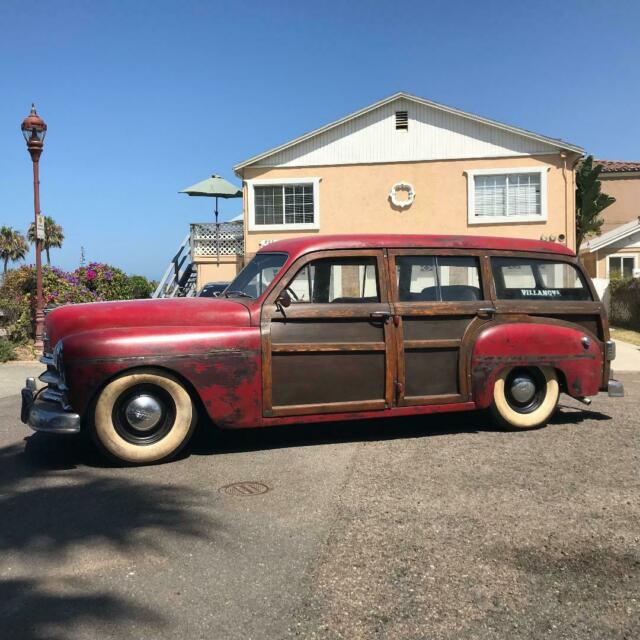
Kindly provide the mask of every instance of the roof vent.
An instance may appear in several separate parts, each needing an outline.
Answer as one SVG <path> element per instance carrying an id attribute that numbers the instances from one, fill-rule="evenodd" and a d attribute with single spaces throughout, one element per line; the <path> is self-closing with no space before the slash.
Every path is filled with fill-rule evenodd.
<path id="1" fill-rule="evenodd" d="M 395 126 L 396 130 L 403 130 L 408 131 L 408 111 L 395 111 Z"/>

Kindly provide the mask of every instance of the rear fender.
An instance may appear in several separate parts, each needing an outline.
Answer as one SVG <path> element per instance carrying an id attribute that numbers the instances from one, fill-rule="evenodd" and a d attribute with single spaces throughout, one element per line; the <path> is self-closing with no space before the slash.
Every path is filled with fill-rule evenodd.
<path id="1" fill-rule="evenodd" d="M 482 329 L 475 341 L 471 361 L 471 383 L 474 401 L 479 408 L 486 408 L 492 403 L 495 379 L 503 369 L 518 366 L 549 366 L 560 372 L 566 386 L 564 391 L 573 397 L 596 396 L 601 385 L 603 366 L 602 344 L 590 333 L 564 323 L 542 322 L 498 322 Z"/>

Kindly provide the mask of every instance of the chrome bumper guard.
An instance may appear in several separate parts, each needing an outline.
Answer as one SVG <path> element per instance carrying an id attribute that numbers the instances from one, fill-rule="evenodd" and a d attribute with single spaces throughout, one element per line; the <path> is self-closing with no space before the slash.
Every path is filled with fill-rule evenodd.
<path id="1" fill-rule="evenodd" d="M 611 397 L 624 397 L 624 387 L 622 382 L 616 380 L 610 379 L 608 382 L 608 395 Z"/>
<path id="2" fill-rule="evenodd" d="M 616 356 L 616 343 L 612 340 L 608 340 L 605 344 L 605 356 L 607 361 L 611 361 L 615 360 Z"/>
<path id="3" fill-rule="evenodd" d="M 68 434 L 79 433 L 81 422 L 80 415 L 63 407 L 59 399 L 61 392 L 47 387 L 40 392 L 36 392 L 35 378 L 27 378 L 25 387 L 21 391 L 22 400 L 21 413 L 22 422 L 29 425 L 33 430 L 51 433 Z"/>

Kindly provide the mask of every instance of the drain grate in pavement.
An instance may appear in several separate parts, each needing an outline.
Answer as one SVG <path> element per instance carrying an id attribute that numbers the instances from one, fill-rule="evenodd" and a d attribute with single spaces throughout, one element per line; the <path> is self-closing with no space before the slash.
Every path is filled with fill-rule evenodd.
<path id="1" fill-rule="evenodd" d="M 239 482 L 226 485 L 220 488 L 219 491 L 225 495 L 245 497 L 263 494 L 269 491 L 270 487 L 262 482 L 250 481 L 243 482 Z"/>

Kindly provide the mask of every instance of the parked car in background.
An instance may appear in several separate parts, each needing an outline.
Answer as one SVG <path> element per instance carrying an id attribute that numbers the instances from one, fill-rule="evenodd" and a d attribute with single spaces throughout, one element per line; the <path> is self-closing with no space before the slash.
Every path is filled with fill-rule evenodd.
<path id="1" fill-rule="evenodd" d="M 228 282 L 212 282 L 204 285 L 198 293 L 198 297 L 217 297 L 227 288 L 230 283 Z"/>
<path id="2" fill-rule="evenodd" d="M 29 379 L 23 393 L 22 417 L 33 429 L 59 433 L 90 432 L 98 446 L 114 459 L 128 463 L 149 463 L 173 457 L 189 440 L 199 414 L 225 429 L 365 418 L 388 417 L 490 408 L 498 424 L 514 430 L 542 427 L 554 413 L 561 391 L 586 403 L 600 391 L 622 396 L 622 384 L 610 378 L 610 362 L 615 356 L 604 309 L 575 255 L 560 243 L 487 237 L 363 235 L 304 238 L 277 241 L 260 250 L 220 297 L 149 300 L 64 306 L 46 316 L 44 391 L 35 392 L 35 380 Z"/>

